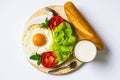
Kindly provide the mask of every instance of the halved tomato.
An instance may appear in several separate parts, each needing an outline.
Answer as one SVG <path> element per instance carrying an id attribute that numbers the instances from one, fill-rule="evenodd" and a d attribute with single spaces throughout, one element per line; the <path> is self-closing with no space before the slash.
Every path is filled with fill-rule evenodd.
<path id="1" fill-rule="evenodd" d="M 60 23 L 64 21 L 64 19 L 60 16 L 53 16 L 49 21 L 49 26 L 50 30 L 52 30 L 56 28 Z"/>
<path id="2" fill-rule="evenodd" d="M 52 52 L 45 52 L 42 54 L 41 61 L 41 62 L 44 67 L 51 68 L 55 67 L 57 64 L 56 60 L 57 56 Z"/>

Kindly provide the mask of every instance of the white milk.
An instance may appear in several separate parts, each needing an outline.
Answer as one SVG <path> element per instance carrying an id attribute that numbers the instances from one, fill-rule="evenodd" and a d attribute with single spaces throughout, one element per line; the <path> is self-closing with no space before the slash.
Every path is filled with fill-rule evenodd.
<path id="1" fill-rule="evenodd" d="M 86 40 L 81 40 L 83 41 L 79 41 L 75 47 L 74 52 L 75 57 L 79 60 L 83 62 L 90 62 L 91 61 L 96 57 L 97 51 L 95 44 L 90 41 Z"/>

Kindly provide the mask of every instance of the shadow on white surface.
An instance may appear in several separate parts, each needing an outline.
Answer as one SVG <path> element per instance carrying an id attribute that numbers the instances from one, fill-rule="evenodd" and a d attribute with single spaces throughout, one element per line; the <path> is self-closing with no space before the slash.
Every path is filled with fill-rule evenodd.
<path id="1" fill-rule="evenodd" d="M 98 51 L 97 55 L 94 61 L 92 62 L 95 62 L 99 64 L 100 66 L 100 64 L 103 65 L 104 63 L 104 65 L 109 63 L 110 58 L 111 56 L 110 51 L 108 47 L 108 46 L 105 45 L 104 50 L 100 51 Z"/>

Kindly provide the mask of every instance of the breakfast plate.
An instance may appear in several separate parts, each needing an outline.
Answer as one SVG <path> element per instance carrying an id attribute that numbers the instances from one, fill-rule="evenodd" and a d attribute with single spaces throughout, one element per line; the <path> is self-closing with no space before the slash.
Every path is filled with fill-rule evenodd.
<path id="1" fill-rule="evenodd" d="M 57 14 L 53 15 L 46 7 L 39 10 L 34 13 L 29 19 L 25 25 L 25 33 L 24 31 L 22 42 L 26 57 L 31 64 L 36 68 L 41 71 L 46 73 L 59 74 L 64 74 L 72 72 L 76 70 L 80 67 L 86 62 L 90 62 L 91 61 L 95 58 L 97 52 L 97 48 L 99 50 L 103 49 L 103 44 L 100 39 L 93 30 L 86 22 L 84 23 L 84 19 L 79 16 L 78 12 L 74 12 L 77 14 L 73 15 L 71 15 L 75 13 L 73 13 L 68 9 L 65 6 L 71 7 L 71 5 L 73 9 L 76 10 L 75 6 L 70 2 L 68 2 L 64 5 L 66 6 L 53 5 L 55 6 L 47 6 L 47 8 L 52 9 L 50 10 L 55 11 Z M 84 55 L 81 53 L 82 54 L 78 54 L 83 51 Z M 80 19 L 74 18 L 74 15 L 76 18 L 76 16 Z M 84 27 L 81 27 L 85 25 L 85 29 Z M 87 24 L 88 27 L 86 27 Z M 78 27 L 79 25 L 80 27 L 80 28 Z M 82 23 L 81 21 L 82 19 Z"/>
<path id="2" fill-rule="evenodd" d="M 25 26 L 25 29 L 28 29 L 29 26 L 33 24 L 38 24 L 43 23 L 46 17 L 48 17 L 49 20 L 52 16 L 45 8 L 43 8 L 34 13 L 28 21 Z M 75 61 L 77 62 L 77 66 L 73 69 L 69 68 L 63 69 L 65 70 L 60 70 L 56 72 L 53 73 L 56 74 L 65 74 L 73 71 L 79 68 L 83 63 L 75 58 L 74 59 L 73 55 L 69 55 L 71 56 L 66 60 L 64 62 L 60 63 L 59 64 L 57 67 L 63 67 L 68 65 L 70 62 Z M 56 68 L 56 67 L 54 68 L 48 68 L 41 66 L 36 65 L 36 62 L 32 60 L 29 59 L 29 56 L 31 55 L 26 54 L 26 56 L 29 62 L 35 67 L 39 70 L 43 72 L 47 73 L 51 70 Z M 64 9 L 62 6 L 47 6 L 50 8 L 54 10 L 56 10 L 56 11 L 60 16 L 64 17 L 64 19 L 68 20 L 67 19 L 66 15 L 65 17 Z"/>

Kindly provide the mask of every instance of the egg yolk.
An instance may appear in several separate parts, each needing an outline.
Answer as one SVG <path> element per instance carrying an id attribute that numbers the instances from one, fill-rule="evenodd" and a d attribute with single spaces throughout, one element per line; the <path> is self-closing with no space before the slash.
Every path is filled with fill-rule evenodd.
<path id="1" fill-rule="evenodd" d="M 45 36 L 43 34 L 37 33 L 39 34 L 35 34 L 33 37 L 33 41 L 34 45 L 39 46 L 41 46 L 45 44 L 46 42 Z"/>

